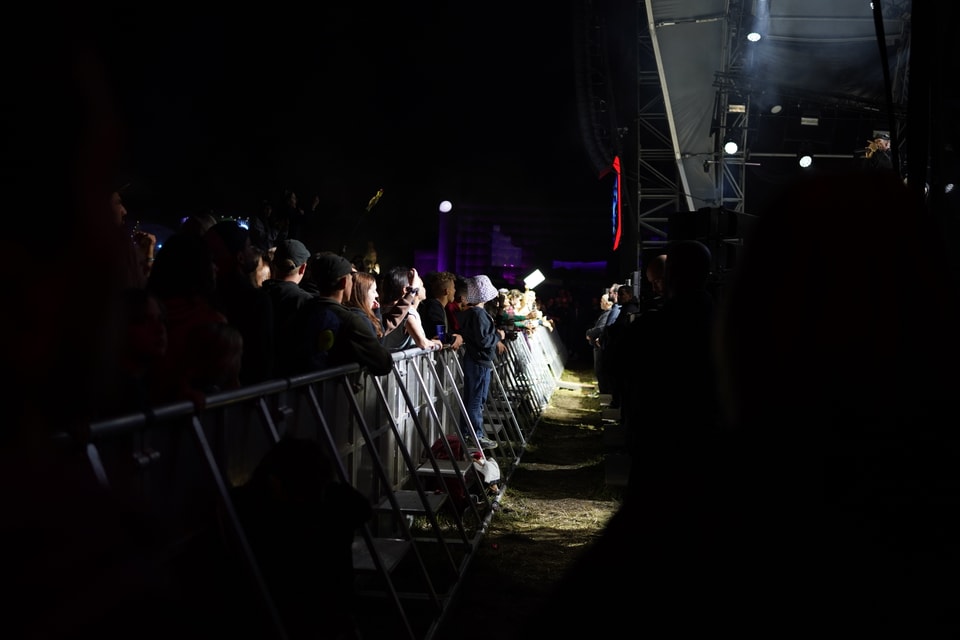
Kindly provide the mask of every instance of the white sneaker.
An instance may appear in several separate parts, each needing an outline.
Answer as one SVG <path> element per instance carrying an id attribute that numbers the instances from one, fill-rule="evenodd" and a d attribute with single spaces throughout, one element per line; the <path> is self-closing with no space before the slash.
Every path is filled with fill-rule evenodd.
<path id="1" fill-rule="evenodd" d="M 485 437 L 478 438 L 480 444 L 483 449 L 493 449 L 498 447 L 498 443 L 495 441 Z"/>

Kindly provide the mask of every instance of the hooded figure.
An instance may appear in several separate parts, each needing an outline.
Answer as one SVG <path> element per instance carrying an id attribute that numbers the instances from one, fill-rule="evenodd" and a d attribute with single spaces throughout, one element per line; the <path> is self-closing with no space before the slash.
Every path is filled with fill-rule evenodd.
<path id="1" fill-rule="evenodd" d="M 499 291 L 485 274 L 466 279 L 466 308 L 461 312 L 460 321 L 465 353 L 462 363 L 464 374 L 463 398 L 468 418 L 461 425 L 461 432 L 468 443 L 473 442 L 475 436 L 480 448 L 491 449 L 497 446 L 496 441 L 487 438 L 483 426 L 483 408 L 489 394 L 490 378 L 498 353 L 506 349 L 501 342 L 505 332 L 496 328 L 495 320 L 485 308 L 484 304 L 498 297 Z"/>

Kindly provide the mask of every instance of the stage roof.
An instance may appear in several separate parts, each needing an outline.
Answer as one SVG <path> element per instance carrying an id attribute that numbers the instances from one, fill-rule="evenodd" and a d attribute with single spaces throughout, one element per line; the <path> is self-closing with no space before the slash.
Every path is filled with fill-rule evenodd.
<path id="1" fill-rule="evenodd" d="M 756 166 L 747 168 L 761 178 L 777 163 L 778 155 L 794 155 L 800 144 L 812 145 L 816 154 L 848 157 L 852 163 L 875 132 L 900 128 L 904 123 L 911 38 L 911 1 L 883 0 L 881 30 L 869 1 L 859 0 L 646 0 L 639 27 L 649 31 L 656 57 L 682 183 L 691 210 L 719 201 L 714 177 L 704 170 L 704 158 L 716 157 L 717 93 L 723 91 L 732 102 L 748 103 L 747 147 Z M 817 117 L 817 126 L 801 125 L 801 117 Z M 759 42 L 747 41 L 747 34 L 754 29 L 761 35 Z M 885 78 L 884 63 L 890 74 Z"/>

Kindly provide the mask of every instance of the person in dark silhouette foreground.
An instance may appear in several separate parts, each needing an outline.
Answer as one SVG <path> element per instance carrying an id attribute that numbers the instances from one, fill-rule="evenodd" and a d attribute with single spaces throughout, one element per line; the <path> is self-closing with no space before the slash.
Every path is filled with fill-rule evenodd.
<path id="1" fill-rule="evenodd" d="M 722 421 L 714 433 L 658 464 L 660 470 L 633 486 L 597 543 L 584 552 L 557 587 L 541 615 L 530 615 L 531 626 L 519 629 L 516 637 L 560 635 L 581 620 L 598 638 L 628 625 L 674 637 L 727 633 L 742 637 L 957 637 L 960 601 L 960 481 L 952 370 L 960 357 L 958 297 L 939 230 L 927 213 L 914 205 L 902 183 L 886 174 L 825 175 L 791 186 L 758 218 L 720 310 L 716 347 Z M 811 233 L 810 215 L 832 221 L 828 233 Z M 862 193 L 875 194 L 868 205 Z"/>

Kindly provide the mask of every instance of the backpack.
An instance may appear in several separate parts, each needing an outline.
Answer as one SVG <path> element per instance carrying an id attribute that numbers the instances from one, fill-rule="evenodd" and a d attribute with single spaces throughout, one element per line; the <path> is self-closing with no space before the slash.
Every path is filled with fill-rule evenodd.
<path id="1" fill-rule="evenodd" d="M 462 483 L 458 477 L 451 477 L 439 479 L 431 478 L 425 484 L 426 490 L 443 491 L 449 494 L 454 505 L 461 511 L 467 506 L 469 498 L 465 486 L 470 480 L 468 474 L 472 472 L 468 469 L 464 473 L 466 483 Z M 431 446 L 431 453 L 436 460 L 447 460 L 451 458 L 444 444 L 444 438 L 448 444 L 454 460 L 459 461 L 466 460 L 467 451 L 466 446 L 459 435 L 451 434 L 436 440 Z M 479 452 L 473 454 L 474 459 L 483 455 Z"/>

